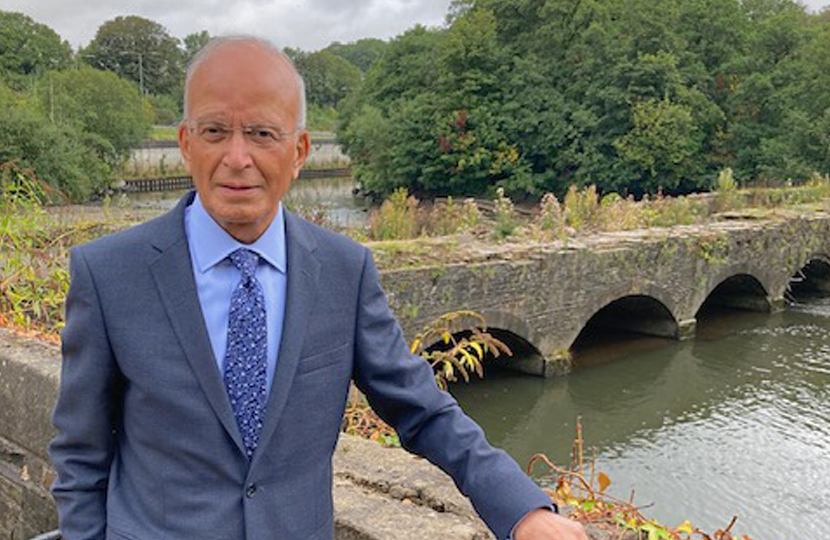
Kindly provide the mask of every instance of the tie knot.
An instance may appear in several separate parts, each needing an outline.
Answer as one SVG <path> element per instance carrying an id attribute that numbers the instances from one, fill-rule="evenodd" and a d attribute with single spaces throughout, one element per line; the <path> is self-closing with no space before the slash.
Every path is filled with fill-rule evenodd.
<path id="1" fill-rule="evenodd" d="M 259 256 L 255 253 L 245 248 L 239 248 L 230 254 L 229 257 L 231 261 L 240 271 L 243 277 L 249 279 L 254 277 L 259 260 Z"/>

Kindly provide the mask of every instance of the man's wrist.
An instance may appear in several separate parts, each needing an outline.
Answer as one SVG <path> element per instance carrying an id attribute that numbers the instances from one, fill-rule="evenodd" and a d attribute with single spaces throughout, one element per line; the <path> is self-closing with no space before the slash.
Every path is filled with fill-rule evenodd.
<path id="1" fill-rule="evenodd" d="M 529 515 L 538 510 L 548 510 L 554 513 L 558 514 L 559 512 L 558 507 L 555 503 L 551 502 L 550 505 L 541 507 L 535 508 L 529 511 L 523 516 L 519 519 L 513 527 L 510 534 L 507 538 L 507 540 L 513 540 L 515 536 L 515 533 L 519 526 Z"/>

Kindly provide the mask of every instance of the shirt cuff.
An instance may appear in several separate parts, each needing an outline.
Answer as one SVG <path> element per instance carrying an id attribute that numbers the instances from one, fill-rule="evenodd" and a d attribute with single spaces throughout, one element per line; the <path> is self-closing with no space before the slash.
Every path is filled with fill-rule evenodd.
<path id="1" fill-rule="evenodd" d="M 549 504 L 551 505 L 540 507 L 540 508 L 536 508 L 530 511 L 517 522 L 513 527 L 510 534 L 506 540 L 513 540 L 516 530 L 518 527 L 530 513 L 541 508 L 549 510 L 554 513 L 558 514 L 558 506 L 554 503 Z"/>

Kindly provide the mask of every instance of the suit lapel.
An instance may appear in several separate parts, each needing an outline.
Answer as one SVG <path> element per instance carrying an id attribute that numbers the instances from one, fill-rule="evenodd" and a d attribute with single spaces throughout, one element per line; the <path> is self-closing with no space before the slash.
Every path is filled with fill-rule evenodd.
<path id="1" fill-rule="evenodd" d="M 317 245 L 301 221 L 290 213 L 286 212 L 287 281 L 284 324 L 274 377 L 266 408 L 264 424 L 259 438 L 260 442 L 254 455 L 251 467 L 255 467 L 261 455 L 270 443 L 289 394 L 304 342 L 305 333 L 316 297 L 316 287 L 320 269 L 320 263 L 312 254 Z"/>
<path id="2" fill-rule="evenodd" d="M 161 252 L 160 256 L 152 263 L 150 267 L 172 327 L 204 393 L 215 413 L 242 453 L 245 449 L 216 362 L 205 326 L 197 291 L 184 228 L 184 209 L 193 199 L 192 194 L 183 199 L 174 210 L 161 219 L 160 230 L 175 231 L 171 242 L 158 241 L 154 244 Z"/>

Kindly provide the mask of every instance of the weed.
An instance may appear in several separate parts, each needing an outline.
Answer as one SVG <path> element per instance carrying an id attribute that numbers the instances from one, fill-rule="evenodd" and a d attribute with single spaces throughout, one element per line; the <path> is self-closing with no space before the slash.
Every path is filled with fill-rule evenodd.
<path id="1" fill-rule="evenodd" d="M 512 201 L 506 196 L 503 187 L 497 188 L 497 197 L 495 201 L 495 214 L 494 235 L 496 239 L 503 239 L 512 235 L 519 226 L 514 205 Z"/>
<path id="2" fill-rule="evenodd" d="M 547 193 L 542 197 L 539 214 L 537 214 L 536 223 L 542 230 L 551 232 L 554 237 L 562 237 L 565 233 L 565 216 L 559 201 L 553 193 Z"/>
<path id="3" fill-rule="evenodd" d="M 738 192 L 738 185 L 735 179 L 731 168 L 726 168 L 719 173 L 716 185 L 716 207 L 717 211 L 726 211 L 739 209 L 742 205 L 742 200 L 741 196 Z"/>
<path id="4" fill-rule="evenodd" d="M 564 199 L 565 219 L 567 225 L 578 231 L 588 228 L 594 220 L 598 205 L 598 194 L 596 186 L 592 185 L 581 191 L 575 185 L 571 185 Z"/>
<path id="5" fill-rule="evenodd" d="M 381 206 L 379 210 L 373 210 L 370 216 L 369 231 L 370 238 L 376 240 L 394 240 L 414 238 L 418 235 L 417 218 L 417 210 L 419 203 L 415 197 L 408 195 L 406 188 L 398 188 L 393 193 Z"/>

